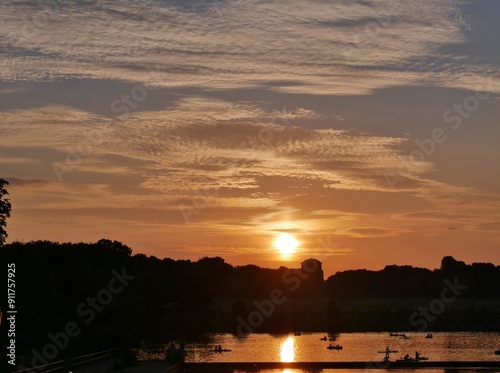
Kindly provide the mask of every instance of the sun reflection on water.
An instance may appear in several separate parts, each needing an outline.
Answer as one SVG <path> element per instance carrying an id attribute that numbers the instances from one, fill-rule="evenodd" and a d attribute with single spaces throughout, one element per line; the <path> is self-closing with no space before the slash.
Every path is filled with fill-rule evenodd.
<path id="1" fill-rule="evenodd" d="M 283 362 L 294 362 L 295 358 L 295 341 L 293 337 L 289 337 L 285 340 L 284 340 L 280 347 L 280 361 Z"/>

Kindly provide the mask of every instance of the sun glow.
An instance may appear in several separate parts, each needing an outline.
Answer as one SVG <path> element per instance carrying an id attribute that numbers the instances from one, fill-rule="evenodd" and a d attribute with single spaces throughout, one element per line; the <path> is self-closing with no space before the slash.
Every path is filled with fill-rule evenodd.
<path id="1" fill-rule="evenodd" d="M 280 361 L 283 362 L 293 362 L 295 359 L 295 345 L 294 347 L 295 342 L 293 338 L 289 337 L 285 340 L 284 340 L 280 347 Z"/>
<path id="2" fill-rule="evenodd" d="M 291 254 L 295 253 L 296 249 L 299 244 L 299 243 L 292 234 L 288 233 L 281 233 L 274 241 L 274 245 L 277 250 L 284 256 L 288 256 Z"/>

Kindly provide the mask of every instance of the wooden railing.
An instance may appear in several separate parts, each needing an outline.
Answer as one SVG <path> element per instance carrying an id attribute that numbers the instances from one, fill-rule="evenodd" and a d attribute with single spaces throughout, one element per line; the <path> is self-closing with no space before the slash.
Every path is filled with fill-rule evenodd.
<path id="1" fill-rule="evenodd" d="M 113 360 L 118 360 L 123 358 L 123 350 L 116 348 L 89 354 L 63 360 L 55 361 L 42 366 L 33 367 L 15 371 L 12 373 L 65 373 L 69 371 L 73 372 L 73 373 L 84 370 L 94 365 L 98 365 Z M 96 371 L 101 371 L 100 369 L 96 369 Z"/>

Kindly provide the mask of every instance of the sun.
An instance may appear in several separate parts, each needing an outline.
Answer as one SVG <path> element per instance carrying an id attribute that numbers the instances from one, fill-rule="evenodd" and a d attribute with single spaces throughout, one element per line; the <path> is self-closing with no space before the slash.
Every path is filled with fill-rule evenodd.
<path id="1" fill-rule="evenodd" d="M 283 256 L 287 256 L 294 253 L 299 243 L 292 234 L 288 233 L 281 233 L 274 241 L 274 246 Z"/>

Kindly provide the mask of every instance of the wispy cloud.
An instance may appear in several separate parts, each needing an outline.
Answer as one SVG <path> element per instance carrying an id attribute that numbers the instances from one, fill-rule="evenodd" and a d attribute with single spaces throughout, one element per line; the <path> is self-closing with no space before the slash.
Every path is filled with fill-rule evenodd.
<path id="1" fill-rule="evenodd" d="M 235 258 L 274 260 L 270 242 L 278 232 L 292 232 L 301 238 L 302 255 L 334 256 L 341 261 L 354 256 L 360 264 L 372 265 L 382 247 L 390 258 L 405 259 L 402 247 L 412 249 L 429 248 L 426 260 L 451 248 L 464 251 L 479 239 L 488 254 L 496 247 L 500 205 L 495 177 L 498 106 L 498 62 L 490 44 L 484 51 L 473 45 L 486 13 L 472 12 L 481 2 L 447 0 L 369 1 L 229 0 L 158 1 L 152 0 L 39 2 L 34 0 L 16 0 L 0 3 L 0 112 L 0 163 L 2 175 L 12 181 L 9 189 L 15 209 L 10 227 L 13 239 L 48 238 L 86 241 L 110 235 L 162 257 L 166 250 L 180 257 L 220 254 Z M 466 111 L 461 130 L 450 131 L 445 111 L 475 104 L 473 93 L 486 78 L 491 78 L 493 95 L 480 102 L 480 109 Z M 442 127 L 450 139 L 435 148 L 432 156 L 415 157 L 416 138 L 420 140 Z M 392 187 L 386 177 L 403 168 L 404 182 Z M 316 238 L 326 234 L 335 241 L 335 247 L 323 247 Z M 180 212 L 183 207 L 194 210 L 188 225 Z"/>
<path id="2" fill-rule="evenodd" d="M 2 52 L 6 62 L 0 71 L 3 80 L 47 81 L 56 79 L 85 77 L 139 81 L 161 86 L 195 86 L 210 89 L 269 86 L 278 91 L 315 94 L 363 94 L 378 88 L 409 85 L 431 85 L 471 88 L 478 75 L 487 75 L 496 68 L 487 63 L 479 66 L 465 56 L 440 53 L 443 47 L 466 42 L 469 19 L 463 15 L 462 4 L 449 0 L 434 2 L 428 0 L 363 2 L 338 0 L 331 2 L 314 1 L 306 5 L 302 2 L 219 1 L 207 2 L 103 1 L 87 4 L 69 1 L 57 6 L 44 8 L 34 1 L 10 1 L 0 5 L 3 40 Z"/>

